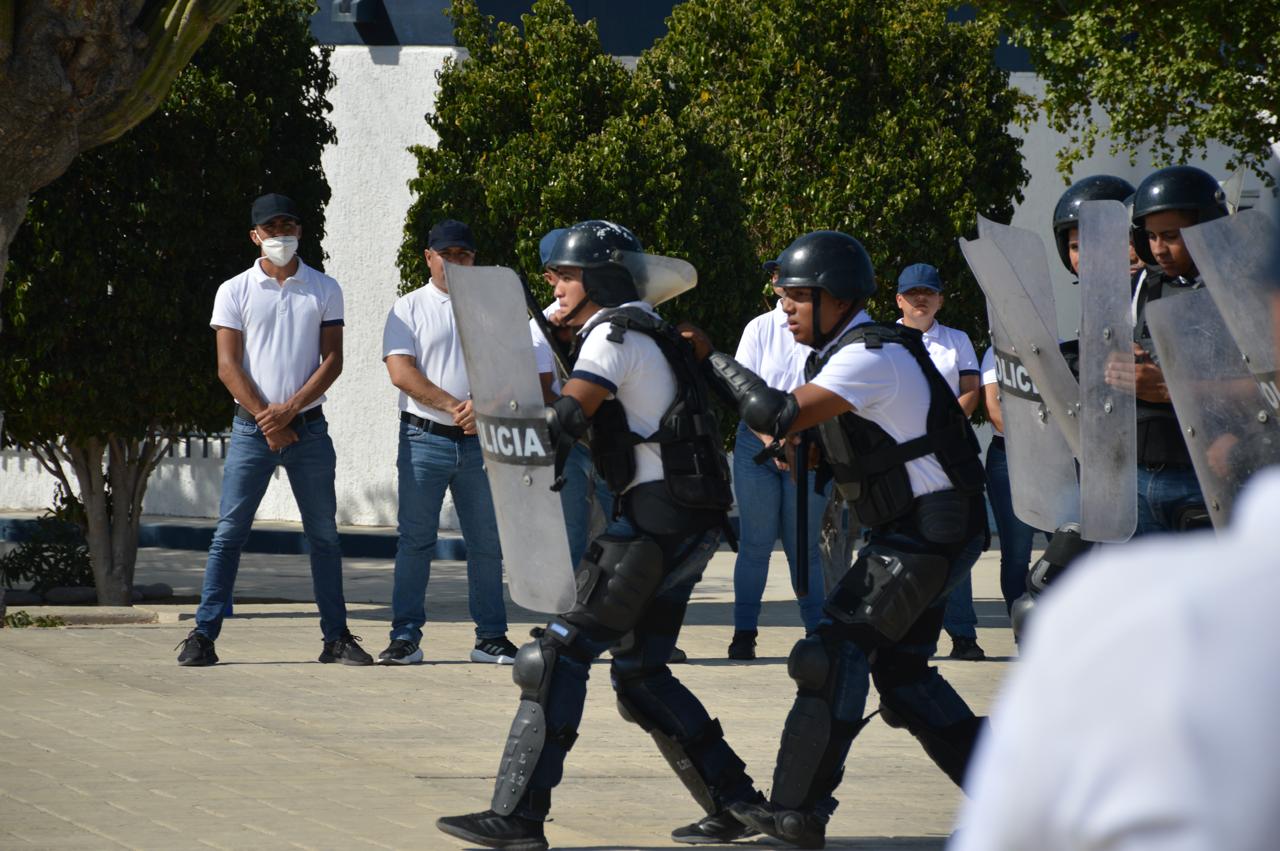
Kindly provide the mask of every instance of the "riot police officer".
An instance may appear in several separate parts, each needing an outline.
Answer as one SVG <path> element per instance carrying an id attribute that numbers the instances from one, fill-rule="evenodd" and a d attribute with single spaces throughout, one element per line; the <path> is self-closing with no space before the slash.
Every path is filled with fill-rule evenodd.
<path id="1" fill-rule="evenodd" d="M 645 268 L 639 240 L 629 230 L 604 220 L 574 224 L 561 236 L 546 263 L 562 313 L 581 325 L 574 368 L 559 397 L 546 409 L 553 441 L 562 460 L 577 439 L 587 437 L 596 467 L 616 497 L 612 522 L 595 538 L 577 570 L 577 601 L 518 651 L 513 670 L 521 697 L 498 772 L 490 811 L 439 819 L 441 831 L 486 847 L 546 849 L 543 822 L 549 812 L 551 791 L 561 781 L 563 762 L 578 735 L 591 662 L 628 632 L 634 635 L 626 649 L 614 649 L 610 673 L 620 713 L 647 731 L 708 816 L 672 834 L 681 842 L 728 841 L 751 833 L 729 815 L 728 807 L 762 799 L 714 718 L 667 666 L 693 588 L 717 546 L 732 498 L 720 432 L 692 351 L 674 328 L 663 321 L 642 298 L 637 270 Z M 654 276 L 640 273 L 643 286 L 652 288 Z"/>
<path id="2" fill-rule="evenodd" d="M 1132 385 L 1138 404 L 1138 472 L 1139 515 L 1136 536 L 1159 531 L 1178 531 L 1207 524 L 1207 514 L 1188 451 L 1159 366 L 1145 318 L 1146 306 L 1152 301 L 1190 292 L 1204 285 L 1181 238 L 1181 228 L 1227 215 L 1225 196 L 1216 179 L 1200 169 L 1184 165 L 1160 169 L 1143 180 L 1135 192 L 1132 217 L 1134 249 L 1149 267 L 1136 278 L 1133 302 L 1135 323 L 1134 348 L 1137 364 L 1132 378 L 1116 374 L 1116 384 Z"/>
<path id="3" fill-rule="evenodd" d="M 689 329 L 717 391 L 734 402 L 750 428 L 779 438 L 817 426 L 823 458 L 857 522 L 871 530 L 866 547 L 828 595 L 819 629 L 796 644 L 788 660 L 788 674 L 797 682 L 797 697 L 784 726 L 769 803 L 736 803 L 731 812 L 745 825 L 801 848 L 821 848 L 850 745 L 867 720 L 862 717 L 871 681 L 879 692 L 881 717 L 892 726 L 908 729 L 953 782 L 960 784 L 982 722 L 929 663 L 941 629 L 946 596 L 968 570 L 986 541 L 983 475 L 976 438 L 949 385 L 935 367 L 918 331 L 904 326 L 872 323 L 863 306 L 876 289 L 873 266 L 861 243 L 843 232 L 817 231 L 796 239 L 779 258 L 784 307 L 795 339 L 816 349 L 806 368 L 807 383 L 789 393 L 774 390 L 727 355 L 709 351 L 710 343 L 697 329 Z"/>
<path id="4" fill-rule="evenodd" d="M 1052 219 L 1052 227 L 1058 254 L 1065 268 L 1074 276 L 1079 275 L 1079 214 L 1081 205 L 1087 201 L 1102 200 L 1112 200 L 1126 203 L 1136 190 L 1127 180 L 1110 175 L 1092 175 L 1073 183 L 1063 194 L 1055 206 Z M 1136 253 L 1131 240 L 1130 249 L 1132 266 Z"/>

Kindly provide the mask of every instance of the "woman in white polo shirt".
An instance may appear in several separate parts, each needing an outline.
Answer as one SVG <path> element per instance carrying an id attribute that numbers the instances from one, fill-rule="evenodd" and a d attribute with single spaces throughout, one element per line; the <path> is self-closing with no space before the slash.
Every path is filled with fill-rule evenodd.
<path id="1" fill-rule="evenodd" d="M 938 270 L 933 265 L 918 263 L 907 267 L 900 273 L 896 301 L 902 313 L 901 323 L 922 332 L 924 342 L 932 360 L 952 388 L 965 414 L 972 415 L 979 401 L 981 386 L 979 363 L 972 342 L 963 331 L 943 325 L 935 320 L 943 304 L 942 283 Z M 976 640 L 977 617 L 974 609 L 970 574 L 966 573 L 963 581 L 956 586 L 949 596 L 944 619 L 944 628 L 952 640 L 951 658 L 977 661 L 986 657 Z"/>
<path id="2" fill-rule="evenodd" d="M 754 459 L 766 443 L 740 421 L 736 434 L 733 457 L 733 483 L 740 521 L 740 543 L 734 570 L 734 633 L 728 652 L 728 659 L 754 660 L 761 604 L 774 542 L 780 538 L 791 574 L 792 587 L 796 586 L 796 483 L 786 463 L 771 460 L 758 464 Z M 774 309 L 751 320 L 744 329 L 734 359 L 762 377 L 770 386 L 787 393 L 804 383 L 804 366 L 812 348 L 796 342 L 779 302 Z M 823 587 L 819 533 L 827 495 L 810 493 L 806 542 L 809 553 L 809 587 L 816 591 L 799 600 L 802 621 L 807 632 L 815 629 L 822 616 L 822 595 L 815 590 Z M 776 263 L 770 260 L 763 268 L 776 277 Z M 813 473 L 806 474 L 807 487 L 813 487 Z"/>

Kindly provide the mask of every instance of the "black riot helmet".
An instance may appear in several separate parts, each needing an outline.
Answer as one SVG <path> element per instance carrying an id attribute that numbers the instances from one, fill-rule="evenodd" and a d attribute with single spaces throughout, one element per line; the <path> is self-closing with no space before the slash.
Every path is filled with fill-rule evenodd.
<path id="1" fill-rule="evenodd" d="M 857 239 L 840 231 L 818 230 L 797 238 L 777 257 L 778 277 L 773 286 L 788 288 L 810 288 L 814 289 L 813 330 L 815 348 L 825 344 L 840 327 L 840 322 L 825 336 L 820 331 L 821 298 L 818 291 L 825 291 L 834 298 L 852 301 L 855 310 L 876 292 L 874 269 L 868 253 Z"/>
<path id="2" fill-rule="evenodd" d="M 1219 218 L 1228 214 L 1224 192 L 1216 179 L 1206 172 L 1193 166 L 1180 165 L 1168 167 L 1155 171 L 1140 183 L 1135 193 L 1132 213 L 1133 245 L 1140 258 L 1148 264 L 1155 264 L 1155 259 L 1150 250 L 1144 220 L 1148 214 L 1170 210 L 1184 210 L 1193 214 L 1197 223 Z"/>
<path id="3" fill-rule="evenodd" d="M 1079 212 L 1082 202 L 1097 200 L 1112 200 L 1124 203 L 1136 190 L 1127 180 L 1111 175 L 1093 175 L 1075 182 L 1061 196 L 1055 207 L 1053 215 L 1053 229 L 1060 259 L 1069 272 L 1076 273 L 1071 265 L 1068 247 L 1068 234 L 1071 229 L 1079 226 Z"/>
<path id="4" fill-rule="evenodd" d="M 868 298 L 876 292 L 873 266 L 865 249 L 857 239 L 839 231 L 821 230 L 801 236 L 790 244 L 777 259 L 779 276 L 774 285 L 782 287 L 807 287 L 827 290 L 833 297 L 858 302 Z"/>
<path id="5" fill-rule="evenodd" d="M 624 261 L 626 253 L 643 253 L 643 247 L 638 238 L 626 227 L 604 220 L 588 220 L 573 225 L 565 230 L 555 244 L 544 265 L 551 268 L 562 266 L 577 267 L 583 269 L 583 285 L 588 299 L 601 307 L 610 308 L 639 299 L 636 283 Z"/>

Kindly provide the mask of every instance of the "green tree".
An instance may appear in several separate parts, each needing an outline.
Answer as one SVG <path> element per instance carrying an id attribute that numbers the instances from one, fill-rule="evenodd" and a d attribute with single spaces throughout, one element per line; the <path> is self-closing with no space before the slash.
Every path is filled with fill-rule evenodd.
<path id="1" fill-rule="evenodd" d="M 817 228 L 842 229 L 864 242 L 881 277 L 892 281 L 906 264 L 926 261 L 939 267 L 949 286 L 945 320 L 974 334 L 986 326 L 984 302 L 957 247 L 957 237 L 973 231 L 978 213 L 1007 222 L 1028 178 L 1011 125 L 1024 117 L 1026 103 L 992 61 L 998 35 L 994 22 L 949 22 L 947 0 L 691 0 L 674 7 L 667 35 L 640 59 L 636 82 L 677 116 L 677 129 L 729 154 L 741 180 L 746 219 L 756 256 L 773 256 L 798 235 Z M 891 287 L 883 284 L 873 312 L 882 319 L 895 315 Z"/>
<path id="2" fill-rule="evenodd" d="M 1070 142 L 1059 151 L 1059 169 L 1068 175 L 1075 163 L 1092 154 L 1099 139 L 1111 137 L 1111 152 L 1151 149 L 1162 163 L 1180 162 L 1204 151 L 1209 142 L 1219 142 L 1235 152 L 1227 168 L 1247 165 L 1262 177 L 1270 143 L 1276 139 L 1276 111 L 1280 102 L 1280 78 L 1275 63 L 1280 54 L 1280 2 L 1276 0 L 1198 0 L 1176 3 L 1152 3 L 1139 0 L 993 0 L 978 4 L 981 11 L 1009 30 L 1012 41 L 1027 48 L 1047 90 L 1040 104 L 1053 128 L 1068 135 Z"/>
<path id="3" fill-rule="evenodd" d="M 589 218 L 606 218 L 629 226 L 651 251 L 689 260 L 699 271 L 699 287 L 673 304 L 674 312 L 726 335 L 736 332 L 756 307 L 763 277 L 746 231 L 736 172 L 722 151 L 699 136 L 689 136 L 660 100 L 636 86 L 634 75 L 602 51 L 594 22 L 578 24 L 565 0 L 538 0 L 523 18 L 523 30 L 481 14 L 474 0 L 457 0 L 451 8 L 457 43 L 469 52 L 466 61 L 447 64 L 439 76 L 440 90 L 428 124 L 439 138 L 435 147 L 415 146 L 419 174 L 410 184 L 415 197 L 407 218 L 399 260 L 403 293 L 419 287 L 430 277 L 422 253 L 431 223 L 446 216 L 466 221 L 475 231 L 482 262 L 509 266 L 528 274 L 540 299 L 549 300 L 549 291 L 539 274 L 537 242 L 547 230 Z"/>
<path id="4" fill-rule="evenodd" d="M 46 0 L 40 3 L 0 0 L 0 283 L 2 289 L 10 244 L 23 220 L 29 195 L 62 174 L 79 152 L 113 140 L 150 114 L 165 97 L 173 80 L 213 28 L 237 8 L 241 0 L 99 0 L 90 4 L 79 0 Z"/>
<path id="5" fill-rule="evenodd" d="M 89 546 L 100 603 L 129 604 L 142 502 L 148 477 L 176 434 L 224 427 L 230 419 L 229 400 L 216 379 L 214 340 L 207 323 L 217 285 L 249 265 L 257 253 L 249 238 L 249 203 L 263 191 L 283 191 L 296 199 L 306 214 L 300 254 L 318 264 L 324 230 L 322 211 L 330 193 L 320 166 L 321 149 L 334 139 L 326 93 L 332 84 L 328 49 L 317 50 L 309 30 L 310 0 L 248 0 L 182 70 L 160 109 L 125 138 L 83 154 L 60 179 L 32 196 L 25 227 L 13 245 L 9 285 L 0 295 L 6 330 L 0 338 L 0 405 L 8 432 L 84 503 Z"/>

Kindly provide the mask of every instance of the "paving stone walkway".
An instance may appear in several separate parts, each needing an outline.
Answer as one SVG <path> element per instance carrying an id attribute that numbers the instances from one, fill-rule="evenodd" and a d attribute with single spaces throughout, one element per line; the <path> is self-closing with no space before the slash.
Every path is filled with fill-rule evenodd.
<path id="1" fill-rule="evenodd" d="M 474 638 L 467 613 L 464 565 L 444 561 L 433 566 L 424 666 L 356 668 L 317 664 L 321 640 L 313 604 L 240 602 L 216 646 L 223 663 L 211 669 L 180 669 L 173 649 L 190 628 L 194 603 L 150 607 L 159 623 L 0 630 L 0 848 L 451 849 L 465 847 L 434 829 L 437 816 L 486 808 L 516 696 L 509 669 L 466 662 Z M 546 830 L 553 847 L 589 851 L 674 848 L 669 831 L 701 815 L 645 734 L 620 719 L 602 666 L 589 688 L 586 713 Z M 801 632 L 778 552 L 765 597 L 758 662 L 733 664 L 723 657 L 732 629 L 732 553 L 720 552 L 695 593 L 680 643 L 691 659 L 675 673 L 703 698 L 763 788 L 769 784 L 781 726 L 794 693 L 784 660 Z M 856 741 L 827 841 L 830 848 L 939 849 L 949 833 L 960 796 L 909 735 L 876 721 Z M 987 553 L 974 574 L 982 642 L 993 662 L 936 662 L 978 712 L 986 711 L 1014 649 L 996 587 L 997 556 Z M 387 643 L 391 562 L 361 559 L 347 564 L 352 629 L 375 656 Z M 246 599 L 308 600 L 310 585 L 305 556 L 245 555 L 237 589 Z M 181 593 L 196 593 L 203 565 L 203 553 L 144 549 L 137 581 L 170 583 Z M 543 617 L 511 606 L 511 638 L 518 643 Z"/>

